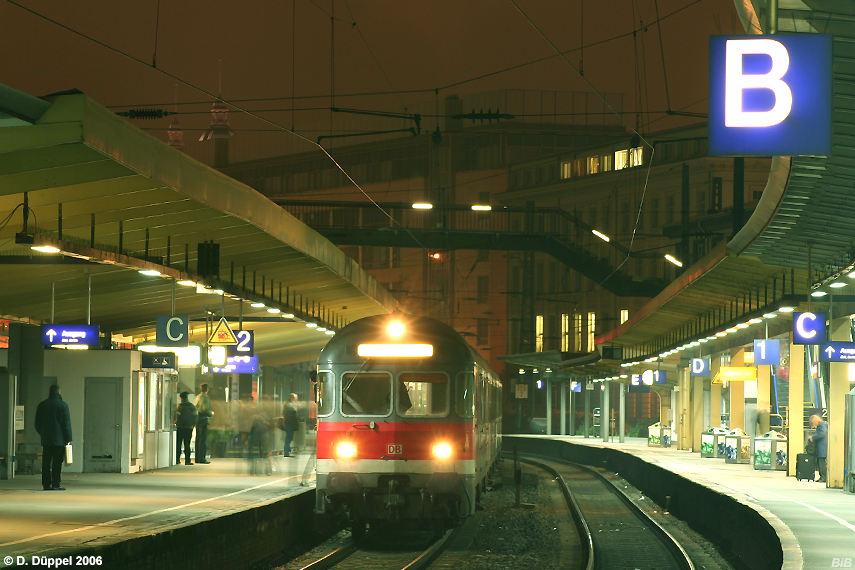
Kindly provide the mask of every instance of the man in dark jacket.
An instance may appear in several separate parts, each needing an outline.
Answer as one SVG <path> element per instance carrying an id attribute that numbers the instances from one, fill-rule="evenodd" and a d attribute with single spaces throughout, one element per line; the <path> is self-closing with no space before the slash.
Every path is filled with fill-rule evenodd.
<path id="1" fill-rule="evenodd" d="M 197 411 L 194 405 L 188 401 L 188 392 L 185 391 L 180 394 L 180 402 L 177 408 L 176 422 L 177 432 L 177 439 L 176 464 L 180 464 L 182 442 L 184 446 L 185 465 L 192 465 L 191 458 L 190 441 L 197 422 Z"/>
<path id="2" fill-rule="evenodd" d="M 42 484 L 44 490 L 66 490 L 61 484 L 61 471 L 65 453 L 65 447 L 72 439 L 69 408 L 67 404 L 62 400 L 59 387 L 51 384 L 49 391 L 49 397 L 38 405 L 35 418 L 36 429 L 40 436 L 43 449 L 42 462 Z"/>
<path id="3" fill-rule="evenodd" d="M 808 437 L 808 442 L 814 442 L 816 446 L 817 467 L 819 471 L 820 478 L 816 481 L 821 482 L 826 482 L 827 441 L 828 425 L 818 414 L 810 415 L 810 423 L 811 427 L 815 428 L 815 433 Z"/>
<path id="4" fill-rule="evenodd" d="M 298 427 L 298 410 L 297 405 L 298 397 L 296 393 L 291 393 L 289 397 L 289 401 L 284 404 L 283 409 L 283 425 L 285 433 L 285 440 L 283 453 L 284 457 L 292 457 L 292 452 L 291 445 L 294 437 L 294 433 Z"/>

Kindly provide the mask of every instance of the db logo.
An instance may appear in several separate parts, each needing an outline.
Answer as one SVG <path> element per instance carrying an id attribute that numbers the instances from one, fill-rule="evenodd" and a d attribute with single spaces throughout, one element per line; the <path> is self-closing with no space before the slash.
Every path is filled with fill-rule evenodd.
<path id="1" fill-rule="evenodd" d="M 402 448 L 402 444 L 398 443 L 387 444 L 387 455 L 401 455 L 403 452 Z"/>
<path id="2" fill-rule="evenodd" d="M 831 566 L 833 568 L 852 568 L 852 557 L 847 557 L 845 558 L 833 558 Z"/>

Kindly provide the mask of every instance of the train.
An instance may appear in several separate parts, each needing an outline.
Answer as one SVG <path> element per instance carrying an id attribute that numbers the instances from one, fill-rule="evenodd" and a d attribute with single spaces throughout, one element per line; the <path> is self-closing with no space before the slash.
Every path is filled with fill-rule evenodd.
<path id="1" fill-rule="evenodd" d="M 380 315 L 360 319 L 339 330 L 322 350 L 317 364 L 315 397 L 317 411 L 316 513 L 341 519 L 359 537 L 369 528 L 393 525 L 399 528 L 449 528 L 474 513 L 490 472 L 501 454 L 502 386 L 500 378 L 457 332 L 442 322 L 422 316 Z"/>

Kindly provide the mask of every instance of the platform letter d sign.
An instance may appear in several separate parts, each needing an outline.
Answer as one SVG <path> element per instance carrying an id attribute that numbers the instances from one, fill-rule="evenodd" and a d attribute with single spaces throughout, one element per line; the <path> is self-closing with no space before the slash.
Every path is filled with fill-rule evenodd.
<path id="1" fill-rule="evenodd" d="M 725 58 L 725 127 L 770 127 L 780 123 L 789 116 L 793 105 L 792 90 L 782 79 L 788 70 L 790 62 L 788 50 L 780 42 L 770 39 L 734 39 L 726 41 Z M 771 109 L 759 111 L 743 111 L 743 92 L 747 89 L 764 89 L 773 92 L 775 102 Z M 743 74 L 743 56 L 747 54 L 762 54 L 771 58 L 771 67 L 766 74 Z"/>

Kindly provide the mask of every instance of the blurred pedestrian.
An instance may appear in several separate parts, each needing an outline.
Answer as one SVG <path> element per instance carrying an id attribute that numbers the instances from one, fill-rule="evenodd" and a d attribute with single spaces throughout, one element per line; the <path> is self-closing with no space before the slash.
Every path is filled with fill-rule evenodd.
<path id="1" fill-rule="evenodd" d="M 214 413 L 212 407 L 210 398 L 208 394 L 208 384 L 204 383 L 200 385 L 200 392 L 195 398 L 193 403 L 197 411 L 198 417 L 196 425 L 195 456 L 196 463 L 207 464 L 211 463 L 206 459 L 207 451 L 207 443 L 208 427 L 210 420 Z"/>
<path id="2" fill-rule="evenodd" d="M 292 392 L 289 396 L 289 401 L 284 404 L 283 409 L 283 423 L 285 434 L 284 448 L 283 453 L 284 457 L 292 457 L 292 452 L 291 445 L 294 438 L 294 434 L 298 427 L 298 395 Z"/>
<path id="3" fill-rule="evenodd" d="M 65 490 L 61 483 L 61 474 L 62 464 L 65 457 L 65 446 L 71 442 L 72 438 L 69 407 L 61 398 L 59 385 L 50 385 L 48 398 L 38 404 L 35 419 L 35 427 L 41 438 L 42 449 L 42 484 L 44 490 Z"/>
<path id="4" fill-rule="evenodd" d="M 182 443 L 184 446 L 185 465 L 192 465 L 191 458 L 190 442 L 193 434 L 193 430 L 197 423 L 198 414 L 194 405 L 188 401 L 189 392 L 185 391 L 180 393 L 180 402 L 177 408 L 176 422 L 177 432 L 177 437 L 176 464 L 180 464 Z"/>

